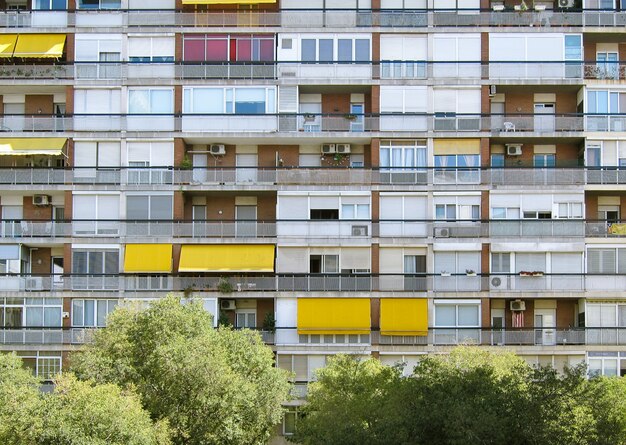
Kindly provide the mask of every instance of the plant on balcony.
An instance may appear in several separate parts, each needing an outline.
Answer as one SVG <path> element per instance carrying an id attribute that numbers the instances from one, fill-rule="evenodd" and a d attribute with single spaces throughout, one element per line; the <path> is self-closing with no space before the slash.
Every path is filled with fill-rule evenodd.
<path id="1" fill-rule="evenodd" d="M 183 289 L 183 294 L 185 298 L 190 298 L 192 294 L 195 290 L 195 285 L 193 284 Z"/>
<path id="2" fill-rule="evenodd" d="M 349 113 L 344 115 L 345 119 L 353 121 L 357 119 L 357 115 L 355 114 Z"/>
<path id="3" fill-rule="evenodd" d="M 193 165 L 191 160 L 188 156 L 186 154 L 180 163 L 179 167 L 184 170 L 188 170 L 192 169 Z"/>
<path id="4" fill-rule="evenodd" d="M 533 276 L 535 277 L 544 275 L 544 272 L 542 271 L 520 271 L 520 276 Z"/>
<path id="5" fill-rule="evenodd" d="M 441 273 L 441 276 L 446 277 L 452 276 L 451 275 L 451 273 L 445 270 L 443 270 L 439 273 Z"/>
<path id="6" fill-rule="evenodd" d="M 225 327 L 230 327 L 233 325 L 232 324 L 229 318 L 224 311 L 220 311 L 218 321 L 218 326 Z"/>
<path id="7" fill-rule="evenodd" d="M 477 275 L 475 271 L 471 269 L 466 269 L 466 271 L 465 271 L 467 276 L 475 276 Z"/>
<path id="8" fill-rule="evenodd" d="M 217 284 L 217 288 L 218 292 L 226 294 L 232 293 L 234 289 L 232 284 L 228 278 L 224 277 L 220 277 L 220 278 Z"/>
<path id="9" fill-rule="evenodd" d="M 273 312 L 267 312 L 265 316 L 263 321 L 262 328 L 265 331 L 274 333 L 276 329 L 276 321 Z"/>

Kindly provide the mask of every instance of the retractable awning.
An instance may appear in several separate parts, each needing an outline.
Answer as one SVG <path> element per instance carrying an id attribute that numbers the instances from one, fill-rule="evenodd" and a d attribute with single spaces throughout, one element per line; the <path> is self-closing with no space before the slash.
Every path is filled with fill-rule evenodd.
<path id="1" fill-rule="evenodd" d="M 30 58 L 58 58 L 62 56 L 66 39 L 66 35 L 62 34 L 21 34 L 17 36 L 17 41 L 13 54 L 14 57 Z"/>
<path id="2" fill-rule="evenodd" d="M 225 245 L 182 245 L 180 261 L 178 272 L 274 272 L 274 265 L 275 245 L 246 244 L 240 245 L 223 244 Z"/>
<path id="3" fill-rule="evenodd" d="M 426 336 L 428 333 L 428 310 L 427 299 L 413 299 L 381 298 L 380 317 L 380 327 L 381 335 L 416 336 Z"/>
<path id="4" fill-rule="evenodd" d="M 0 57 L 6 57 L 4 58 L 12 57 L 13 55 L 18 35 L 14 34 L 2 34 L 0 37 Z"/>
<path id="5" fill-rule="evenodd" d="M 299 298 L 297 312 L 297 329 L 299 334 L 369 334 L 371 329 L 370 300 L 366 298 Z"/>
<path id="6" fill-rule="evenodd" d="M 172 270 L 172 244 L 127 244 L 125 247 L 124 272 L 129 273 L 170 273 Z"/>
<path id="7" fill-rule="evenodd" d="M 43 155 L 56 156 L 61 155 L 67 140 L 66 138 L 0 138 L 0 155 Z"/>
<path id="8" fill-rule="evenodd" d="M 277 2 L 277 0 L 182 0 L 183 5 L 206 5 L 229 4 L 247 4 L 245 5 L 254 4 L 273 4 Z"/>

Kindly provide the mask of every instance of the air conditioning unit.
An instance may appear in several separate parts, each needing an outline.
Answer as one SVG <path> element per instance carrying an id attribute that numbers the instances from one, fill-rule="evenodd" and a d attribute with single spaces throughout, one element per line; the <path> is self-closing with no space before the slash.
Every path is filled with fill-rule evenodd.
<path id="1" fill-rule="evenodd" d="M 220 305 L 220 309 L 223 310 L 235 310 L 236 308 L 236 301 L 232 299 L 228 299 L 226 300 L 221 300 Z"/>
<path id="2" fill-rule="evenodd" d="M 42 277 L 29 277 L 25 279 L 25 290 L 42 290 L 43 286 Z"/>
<path id="3" fill-rule="evenodd" d="M 574 6 L 575 0 L 558 0 L 558 7 L 563 8 L 573 8 Z"/>
<path id="4" fill-rule="evenodd" d="M 45 206 L 49 205 L 50 201 L 50 197 L 46 195 L 33 195 L 32 200 L 33 205 L 38 206 Z"/>
<path id="5" fill-rule="evenodd" d="M 523 311 L 526 309 L 525 304 L 525 302 L 521 300 L 515 300 L 510 302 L 510 310 L 513 311 Z"/>
<path id="6" fill-rule="evenodd" d="M 501 277 L 493 277 L 490 282 L 492 288 L 499 288 L 502 286 L 503 282 L 503 281 Z"/>
<path id="7" fill-rule="evenodd" d="M 351 152 L 351 145 L 349 144 L 344 143 L 340 144 L 336 144 L 336 151 L 337 153 L 346 154 Z"/>
<path id="8" fill-rule="evenodd" d="M 356 225 L 351 227 L 352 236 L 367 236 L 368 234 L 368 226 L 364 225 Z"/>
<path id="9" fill-rule="evenodd" d="M 322 144 L 321 149 L 322 154 L 329 154 L 336 153 L 336 145 L 334 144 Z"/>
<path id="10" fill-rule="evenodd" d="M 490 97 L 494 97 L 496 95 L 497 91 L 496 85 L 490 85 L 489 88 L 489 95 Z"/>
<path id="11" fill-rule="evenodd" d="M 209 150 L 212 155 L 225 155 L 225 145 L 221 144 L 211 144 Z"/>
<path id="12" fill-rule="evenodd" d="M 448 228 L 440 228 L 436 227 L 434 230 L 434 236 L 437 238 L 446 238 L 450 237 L 450 229 Z"/>
<path id="13" fill-rule="evenodd" d="M 509 156 L 520 156 L 522 153 L 522 145 L 520 144 L 506 144 L 506 149 L 508 157 Z"/>

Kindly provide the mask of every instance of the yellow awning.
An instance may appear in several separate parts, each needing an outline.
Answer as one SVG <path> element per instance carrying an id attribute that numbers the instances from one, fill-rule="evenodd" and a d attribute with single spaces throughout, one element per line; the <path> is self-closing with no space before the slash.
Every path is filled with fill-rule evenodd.
<path id="1" fill-rule="evenodd" d="M 0 57 L 12 57 L 18 36 L 15 34 L 0 34 Z"/>
<path id="2" fill-rule="evenodd" d="M 299 298 L 297 312 L 297 329 L 299 334 L 369 334 L 371 328 L 370 307 L 370 300 L 365 298 Z"/>
<path id="3" fill-rule="evenodd" d="M 221 245 L 182 245 L 178 272 L 274 272 L 275 245 L 269 245 L 247 244 L 243 245 L 219 244 Z"/>
<path id="4" fill-rule="evenodd" d="M 205 5 L 228 4 L 274 4 L 278 0 L 182 0 L 183 5 Z"/>
<path id="5" fill-rule="evenodd" d="M 434 139 L 434 155 L 472 154 L 480 154 L 480 139 Z"/>
<path id="6" fill-rule="evenodd" d="M 62 56 L 65 44 L 66 35 L 62 34 L 19 34 L 17 40 L 13 56 L 27 58 L 57 58 Z"/>
<path id="7" fill-rule="evenodd" d="M 416 336 L 426 336 L 428 332 L 428 310 L 427 299 L 414 299 L 384 298 L 380 300 L 381 306 L 380 310 L 381 314 L 380 325 L 381 335 Z"/>
<path id="8" fill-rule="evenodd" d="M 168 273 L 172 271 L 172 244 L 127 244 L 125 247 L 124 272 L 131 273 Z"/>
<path id="9" fill-rule="evenodd" d="M 0 155 L 48 155 L 53 156 L 62 154 L 62 152 L 67 140 L 66 138 L 0 138 Z"/>

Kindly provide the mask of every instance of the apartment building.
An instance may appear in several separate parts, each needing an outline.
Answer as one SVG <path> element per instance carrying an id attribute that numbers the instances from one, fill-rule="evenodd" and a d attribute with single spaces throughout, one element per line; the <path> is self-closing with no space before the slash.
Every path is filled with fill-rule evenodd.
<path id="1" fill-rule="evenodd" d="M 80 347 L 122 299 L 151 300 L 175 291 L 201 298 L 208 311 L 238 328 L 256 328 L 275 350 L 277 365 L 293 371 L 298 384 L 305 384 L 330 355 L 343 352 L 413 365 L 422 354 L 445 351 L 460 343 L 510 347 L 531 363 L 561 367 L 586 361 L 591 372 L 612 376 L 626 371 L 626 221 L 626 21 L 625 0 L 309 0 L 0 0 L 0 95 L 3 113 L 0 129 L 0 349 L 17 351 L 42 379 L 62 370 L 69 352 Z M 281 435 L 293 433 L 296 401 L 281 427 Z"/>

